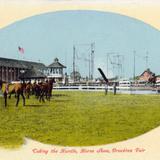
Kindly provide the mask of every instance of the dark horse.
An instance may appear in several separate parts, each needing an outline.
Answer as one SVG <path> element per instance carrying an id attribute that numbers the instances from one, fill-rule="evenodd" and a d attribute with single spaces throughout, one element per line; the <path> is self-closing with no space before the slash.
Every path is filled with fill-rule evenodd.
<path id="1" fill-rule="evenodd" d="M 25 83 L 18 83 L 11 85 L 10 85 L 6 83 L 4 85 L 4 89 L 3 93 L 5 101 L 5 106 L 7 106 L 7 99 L 8 95 L 12 94 L 10 93 L 15 93 L 16 95 L 16 100 L 17 98 L 16 105 L 17 106 L 18 106 L 20 97 L 21 94 L 23 101 L 23 106 L 25 106 L 25 98 L 24 93 L 25 87 Z"/>
<path id="2" fill-rule="evenodd" d="M 25 87 L 25 94 L 26 98 L 28 98 L 29 100 L 31 93 L 32 89 L 32 85 L 31 82 L 28 82 Z"/>
<path id="3" fill-rule="evenodd" d="M 46 99 L 50 101 L 50 99 L 52 96 L 53 83 L 55 83 L 55 80 L 53 78 L 49 80 L 46 82 L 46 88 L 45 93 Z"/>
<path id="4" fill-rule="evenodd" d="M 37 84 L 34 84 L 34 88 L 33 86 L 34 90 L 34 92 L 36 96 L 39 100 L 41 103 L 41 101 L 45 102 L 44 98 L 46 98 L 46 100 L 50 101 L 51 95 L 52 97 L 52 93 L 53 83 L 56 81 L 53 79 L 49 79 L 51 80 L 47 80 L 46 82 L 41 82 Z"/>

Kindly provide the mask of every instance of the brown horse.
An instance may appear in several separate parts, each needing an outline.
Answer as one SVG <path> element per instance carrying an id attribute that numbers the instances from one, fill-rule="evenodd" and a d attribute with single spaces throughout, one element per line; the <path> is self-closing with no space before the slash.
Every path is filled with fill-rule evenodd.
<path id="1" fill-rule="evenodd" d="M 32 85 L 32 95 L 35 95 L 36 98 L 39 99 L 40 95 L 42 82 L 36 83 L 36 80 Z"/>
<path id="2" fill-rule="evenodd" d="M 47 100 L 50 101 L 50 99 L 52 95 L 53 83 L 55 83 L 55 80 L 53 79 L 49 79 L 51 80 L 48 80 L 43 84 L 44 94 Z"/>
<path id="3" fill-rule="evenodd" d="M 22 96 L 23 100 L 23 106 L 25 106 L 25 99 L 24 92 L 26 85 L 25 83 L 18 83 L 20 84 L 15 84 L 15 89 L 14 87 L 15 91 L 17 100 L 16 105 L 17 107 L 19 103 L 20 94 Z"/>
<path id="4" fill-rule="evenodd" d="M 41 101 L 45 102 L 44 98 L 45 96 L 46 100 L 50 101 L 51 95 L 52 97 L 52 90 L 54 81 L 55 83 L 54 79 L 49 79 L 51 80 L 47 80 L 46 82 L 41 82 L 37 84 L 34 84 L 34 85 L 33 89 L 34 87 L 34 92 L 36 96 L 39 100 L 41 103 Z"/>
<path id="5" fill-rule="evenodd" d="M 32 85 L 31 82 L 28 82 L 26 85 L 25 90 L 25 94 L 26 98 L 28 98 L 29 100 L 31 93 L 32 89 Z"/>
<path id="6" fill-rule="evenodd" d="M 45 102 L 44 98 L 45 98 L 50 101 L 51 95 L 52 97 L 52 92 L 53 84 L 55 81 L 54 79 L 50 79 L 45 82 L 38 83 L 37 85 L 36 81 L 34 84 L 28 83 L 27 84 L 23 82 L 24 83 L 19 83 L 13 84 L 3 83 L 0 79 L 0 89 L 4 88 L 2 90 L 5 101 L 5 106 L 7 106 L 7 98 L 9 97 L 14 93 L 17 100 L 16 102 L 16 106 L 18 106 L 20 98 L 20 96 L 22 96 L 23 102 L 23 106 L 25 106 L 25 98 L 24 93 L 25 93 L 27 98 L 29 98 L 30 94 L 31 90 L 32 91 L 40 102 L 42 101 Z M 3 88 L 2 86 L 3 84 Z"/>
<path id="7" fill-rule="evenodd" d="M 49 101 L 52 96 L 52 93 L 53 85 L 55 82 L 55 78 L 54 80 L 53 78 L 49 80 L 48 83 L 48 89 L 47 87 L 48 91 L 48 99 Z"/>
<path id="8" fill-rule="evenodd" d="M 3 87 L 3 94 L 5 101 L 5 106 L 7 106 L 7 101 L 8 95 L 12 94 L 13 93 L 17 94 L 16 95 L 16 100 L 17 98 L 16 105 L 17 107 L 19 103 L 20 94 L 22 96 L 23 100 L 23 106 L 25 106 L 25 96 L 24 95 L 25 83 L 18 83 L 11 85 L 10 85 L 7 83 L 5 83 Z"/>

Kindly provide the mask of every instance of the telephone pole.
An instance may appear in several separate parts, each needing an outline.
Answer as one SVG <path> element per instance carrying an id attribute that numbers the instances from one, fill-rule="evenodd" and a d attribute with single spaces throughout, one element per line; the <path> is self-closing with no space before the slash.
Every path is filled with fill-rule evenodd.
<path id="1" fill-rule="evenodd" d="M 76 51 L 75 46 L 73 46 L 73 84 L 75 81 L 75 57 Z"/>
<path id="2" fill-rule="evenodd" d="M 123 75 L 122 74 L 123 70 L 124 56 L 125 55 L 121 55 L 115 52 L 108 52 L 107 55 L 107 78 L 109 75 L 109 60 L 110 62 L 110 63 L 112 66 L 113 77 L 116 76 L 117 76 L 119 80 Z M 110 56 L 113 55 L 112 57 Z"/>
<path id="3" fill-rule="evenodd" d="M 108 52 L 107 55 L 107 78 L 109 75 L 109 60 L 112 65 L 113 65 L 113 63 L 110 57 L 110 55 L 115 54 L 117 53 L 112 52 Z M 113 73 L 114 71 L 114 65 L 113 67 Z"/>
<path id="4" fill-rule="evenodd" d="M 148 52 L 146 52 L 146 56 L 144 57 L 146 62 L 146 69 L 148 69 L 148 62 L 149 58 L 148 54 L 149 56 Z"/>
<path id="5" fill-rule="evenodd" d="M 134 49 L 133 54 L 133 80 L 135 80 L 136 75 L 135 74 L 136 66 L 135 62 L 136 64 L 136 58 L 135 60 L 136 52 Z"/>
<path id="6" fill-rule="evenodd" d="M 117 67 L 117 75 L 119 80 L 122 76 L 122 65 L 123 55 L 118 54 L 114 56 L 115 58 L 115 62 L 114 63 Z"/>
<path id="7" fill-rule="evenodd" d="M 91 61 L 91 74 L 90 77 L 92 81 L 94 77 L 94 61 L 95 47 L 95 43 L 93 43 L 95 42 L 91 43 L 91 59 L 90 57 Z"/>
<path id="8" fill-rule="evenodd" d="M 88 78 L 89 80 L 93 80 L 94 76 L 94 65 L 95 49 L 95 42 L 91 42 L 93 43 L 76 44 L 76 46 L 74 44 L 73 49 L 73 76 L 75 76 L 74 73 L 76 69 L 75 68 L 75 63 L 77 63 L 76 59 L 77 60 L 82 60 L 87 62 L 88 64 L 87 63 L 88 69 Z M 76 48 L 77 47 L 78 49 L 78 46 L 83 46 L 80 48 L 84 49 L 84 45 L 86 49 L 87 46 L 87 50 L 86 50 L 82 53 L 85 53 L 85 55 L 83 56 L 81 55 L 80 58 L 78 54 L 82 54 L 80 53 L 82 52 L 77 51 Z"/>

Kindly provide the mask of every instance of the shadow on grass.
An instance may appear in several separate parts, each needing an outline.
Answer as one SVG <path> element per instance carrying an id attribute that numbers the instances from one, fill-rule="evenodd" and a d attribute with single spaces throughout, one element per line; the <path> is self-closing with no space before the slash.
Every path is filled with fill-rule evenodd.
<path id="1" fill-rule="evenodd" d="M 69 95 L 63 94 L 52 94 L 52 98 L 57 97 L 63 97 L 61 96 L 69 97 Z"/>
<path id="2" fill-rule="evenodd" d="M 48 105 L 44 103 L 45 104 L 30 104 L 24 106 L 26 107 L 43 107 L 50 106 Z"/>
<path id="3" fill-rule="evenodd" d="M 69 102 L 71 100 L 54 100 L 54 102 Z"/>

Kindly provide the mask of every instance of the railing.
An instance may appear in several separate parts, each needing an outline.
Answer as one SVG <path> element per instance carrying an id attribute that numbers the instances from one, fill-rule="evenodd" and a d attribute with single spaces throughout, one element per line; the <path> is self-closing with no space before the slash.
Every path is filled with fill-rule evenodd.
<path id="1" fill-rule="evenodd" d="M 151 87 L 153 88 L 146 87 L 142 88 L 143 87 L 125 87 L 117 86 L 116 89 L 117 89 L 117 93 L 130 94 L 160 94 L 160 88 L 155 88 Z M 69 91 L 95 91 L 93 92 L 98 91 L 103 91 L 104 93 L 105 89 L 105 86 L 56 86 L 58 87 L 53 87 L 53 90 Z M 114 86 L 109 86 L 108 89 L 109 92 L 114 92 L 113 87 Z"/>
<path id="2" fill-rule="evenodd" d="M 58 90 L 90 90 L 91 91 L 92 90 L 97 91 L 95 90 L 100 91 L 104 91 L 105 90 L 105 86 L 56 86 L 58 87 L 53 87 L 53 89 Z M 119 90 L 121 89 L 122 90 L 128 90 L 131 88 L 129 87 L 118 87 L 120 86 L 116 87 L 118 91 Z M 113 86 L 109 86 L 108 89 L 109 90 L 113 90 Z"/>
<path id="3" fill-rule="evenodd" d="M 58 90 L 105 90 L 105 86 L 104 85 L 102 86 L 91 86 L 87 85 L 89 86 L 85 86 L 79 85 L 80 86 L 76 85 L 78 86 L 54 86 L 53 89 Z M 119 90 L 160 90 L 160 87 L 154 87 L 148 86 L 140 87 L 134 86 L 130 87 L 126 86 L 117 86 L 116 89 Z M 113 86 L 108 86 L 108 90 L 113 90 Z"/>

